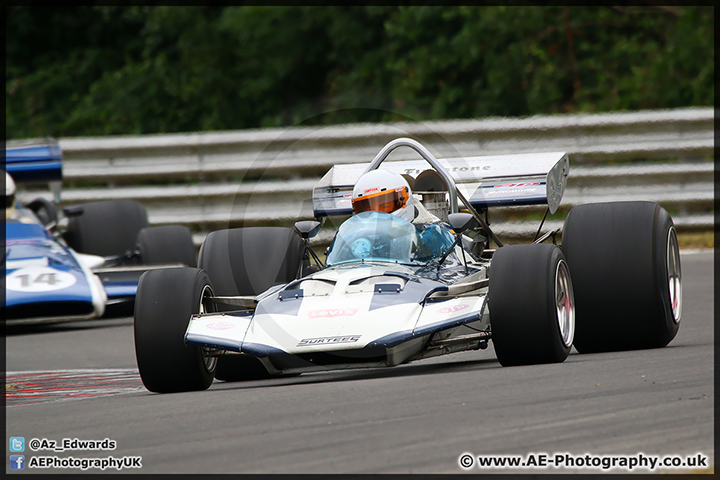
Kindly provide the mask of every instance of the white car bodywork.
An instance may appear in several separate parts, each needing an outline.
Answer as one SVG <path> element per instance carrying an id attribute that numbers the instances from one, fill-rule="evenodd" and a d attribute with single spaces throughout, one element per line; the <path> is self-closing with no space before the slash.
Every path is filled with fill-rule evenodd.
<path id="1" fill-rule="evenodd" d="M 448 338 L 469 337 L 454 347 L 464 349 L 484 347 L 486 336 L 477 331 L 485 331 L 490 321 L 486 301 L 487 287 L 476 289 L 471 295 L 455 296 L 440 282 L 426 281 L 414 276 L 412 270 L 396 265 L 378 264 L 363 266 L 341 266 L 327 269 L 300 281 L 281 291 L 276 288 L 260 296 L 254 313 L 234 313 L 200 314 L 192 317 L 186 335 L 187 342 L 243 353 L 260 358 L 269 370 L 293 372 L 333 368 L 355 368 L 361 366 L 396 365 L 418 358 L 450 352 Z M 334 358 L 321 365 L 305 362 L 286 363 L 284 356 L 302 356 L 312 353 L 331 353 Z M 477 280 L 473 283 L 460 284 L 453 289 L 471 288 L 483 283 Z M 485 268 L 479 264 L 482 274 L 477 278 L 484 278 Z M 302 294 L 295 298 L 295 292 L 302 290 Z M 436 344 L 429 343 L 431 335 Z M 462 328 L 463 324 L 473 328 Z"/>
<path id="2" fill-rule="evenodd" d="M 259 358 L 270 373 L 295 372 L 368 366 L 391 366 L 426 357 L 486 347 L 491 334 L 487 301 L 490 258 L 476 258 L 463 250 L 462 244 L 454 246 L 454 266 L 464 268 L 464 273 L 451 280 L 418 275 L 418 268 L 386 262 L 358 262 L 335 265 L 285 285 L 276 286 L 256 297 L 215 298 L 218 302 L 238 306 L 238 311 L 192 315 L 185 335 L 186 343 L 200 345 L 213 354 L 241 354 Z M 458 197 L 470 211 L 500 205 L 548 204 L 549 212 L 556 211 L 565 188 L 569 167 L 567 155 L 563 152 L 446 159 L 436 159 L 421 145 L 411 139 L 399 139 L 388 144 L 371 163 L 334 166 L 318 183 L 313 192 L 315 217 L 349 214 L 353 185 L 363 173 L 378 167 L 396 147 L 405 146 L 415 149 L 426 161 L 386 162 L 382 168 L 414 177 L 424 172 L 428 162 L 447 187 L 450 213 L 458 213 Z"/>

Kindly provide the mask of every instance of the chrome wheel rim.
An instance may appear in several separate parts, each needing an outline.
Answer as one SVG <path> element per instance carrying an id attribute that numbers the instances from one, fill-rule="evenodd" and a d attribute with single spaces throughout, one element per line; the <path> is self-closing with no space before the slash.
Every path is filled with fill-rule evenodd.
<path id="1" fill-rule="evenodd" d="M 201 347 L 203 362 L 205 368 L 207 372 L 211 373 L 215 370 L 217 362 L 217 357 L 212 355 L 210 351 L 207 347 Z M 209 309 L 207 308 L 205 303 L 205 299 L 212 296 L 213 292 L 208 285 L 205 285 L 202 292 L 201 297 L 199 308 L 199 314 L 208 313 Z"/>
<path id="2" fill-rule="evenodd" d="M 680 321 L 682 305 L 682 295 L 681 272 L 679 253 L 679 248 L 676 233 L 674 227 L 671 227 L 668 234 L 666 259 L 667 271 L 667 278 L 669 289 L 669 299 L 674 322 L 677 323 Z"/>
<path id="3" fill-rule="evenodd" d="M 555 277 L 555 298 L 556 316 L 561 337 L 563 343 L 566 347 L 570 347 L 573 343 L 575 326 L 575 311 L 573 290 L 569 272 L 566 262 L 562 259 L 557 265 Z"/>

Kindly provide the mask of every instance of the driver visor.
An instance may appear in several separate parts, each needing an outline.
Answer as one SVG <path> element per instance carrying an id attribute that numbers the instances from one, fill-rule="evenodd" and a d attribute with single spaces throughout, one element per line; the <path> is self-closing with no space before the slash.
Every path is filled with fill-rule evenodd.
<path id="1" fill-rule="evenodd" d="M 371 210 L 374 211 L 390 213 L 406 206 L 409 199 L 409 191 L 407 187 L 399 187 L 394 190 L 387 190 L 359 197 L 352 200 L 353 210 L 355 214 Z"/>

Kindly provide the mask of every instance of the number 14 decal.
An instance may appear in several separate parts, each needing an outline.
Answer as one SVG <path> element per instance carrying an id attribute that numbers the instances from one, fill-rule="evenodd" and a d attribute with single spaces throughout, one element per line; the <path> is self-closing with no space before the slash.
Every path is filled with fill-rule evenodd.
<path id="1" fill-rule="evenodd" d="M 17 270 L 6 276 L 6 289 L 9 290 L 23 292 L 43 292 L 63 289 L 74 285 L 77 281 L 76 277 L 71 273 L 53 269 L 48 267 L 35 267 L 33 268 L 26 268 Z"/>
<path id="2" fill-rule="evenodd" d="M 20 280 L 21 286 L 25 288 L 30 287 L 31 284 L 45 283 L 51 286 L 62 282 L 57 276 L 56 271 L 51 273 L 41 273 L 33 279 L 31 274 L 25 274 L 16 276 Z"/>

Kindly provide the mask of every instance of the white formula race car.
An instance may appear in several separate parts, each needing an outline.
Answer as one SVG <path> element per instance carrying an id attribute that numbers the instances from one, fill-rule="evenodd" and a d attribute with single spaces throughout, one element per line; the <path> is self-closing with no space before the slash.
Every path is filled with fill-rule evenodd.
<path id="1" fill-rule="evenodd" d="M 411 182 L 418 207 L 437 213 L 446 243 L 430 246 L 414 224 L 387 213 L 371 211 L 350 216 L 339 228 L 323 263 L 307 244 L 322 224 L 311 220 L 296 223 L 295 229 L 263 227 L 222 230 L 210 233 L 200 249 L 197 268 L 173 268 L 146 272 L 140 279 L 135 306 L 134 334 L 139 372 L 147 390 L 164 393 L 207 389 L 215 378 L 229 382 L 322 370 L 393 366 L 428 357 L 487 347 L 491 340 L 501 366 L 564 362 L 573 344 L 580 353 L 664 347 L 676 336 L 681 316 L 681 271 L 676 233 L 670 215 L 654 202 L 623 202 L 577 205 L 568 214 L 562 233 L 562 247 L 555 244 L 557 230 L 537 237 L 532 244 L 504 246 L 487 224 L 487 209 L 496 206 L 546 204 L 549 214 L 558 210 L 570 168 L 565 152 L 438 159 L 416 141 L 402 137 L 387 144 L 369 164 L 334 165 L 312 191 L 315 218 L 351 214 L 351 193 L 361 174 L 379 168 L 404 175 Z M 423 160 L 384 162 L 397 147 L 413 148 Z"/>

